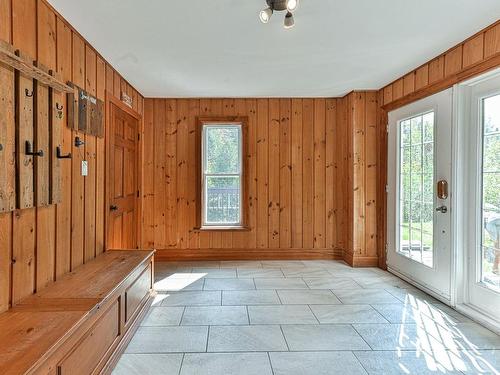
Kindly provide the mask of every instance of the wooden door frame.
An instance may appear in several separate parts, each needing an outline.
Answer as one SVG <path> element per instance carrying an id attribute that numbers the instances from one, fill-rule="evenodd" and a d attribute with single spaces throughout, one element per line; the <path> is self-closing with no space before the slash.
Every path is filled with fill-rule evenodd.
<path id="1" fill-rule="evenodd" d="M 105 156 L 106 169 L 105 178 L 105 243 L 104 241 L 105 250 L 108 250 L 109 238 L 109 232 L 110 212 L 109 207 L 112 199 L 111 192 L 109 188 L 110 180 L 110 154 L 111 150 L 110 146 L 111 122 L 111 106 L 113 105 L 134 118 L 138 121 L 138 129 L 137 127 L 138 138 L 136 138 L 137 181 L 136 181 L 139 197 L 135 196 L 136 204 L 136 236 L 137 246 L 140 247 L 142 243 L 141 232 L 141 225 L 140 221 L 142 209 L 142 199 L 139 198 L 142 196 L 142 138 L 140 135 L 142 132 L 142 115 L 116 98 L 112 92 L 105 90 L 105 116 L 106 120 L 105 133 Z"/>

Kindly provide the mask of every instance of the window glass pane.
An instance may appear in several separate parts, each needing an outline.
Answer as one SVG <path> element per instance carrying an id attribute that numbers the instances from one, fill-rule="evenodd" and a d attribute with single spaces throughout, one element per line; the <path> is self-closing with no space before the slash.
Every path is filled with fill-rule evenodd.
<path id="1" fill-rule="evenodd" d="M 401 122 L 401 144 L 404 145 L 409 145 L 410 143 L 410 128 L 411 130 L 410 121 L 408 120 Z"/>
<path id="2" fill-rule="evenodd" d="M 414 224 L 411 228 L 411 239 L 412 237 L 411 246 L 411 258 L 416 261 L 421 262 L 422 261 L 421 246 L 421 226 L 418 224 Z"/>
<path id="3" fill-rule="evenodd" d="M 432 143 L 425 143 L 423 146 L 423 172 L 428 174 L 432 174 L 433 173 L 434 165 L 434 152 L 433 148 L 434 144 Z"/>
<path id="4" fill-rule="evenodd" d="M 418 116 L 411 119 L 411 141 L 412 145 L 416 145 L 422 143 L 422 116 Z"/>
<path id="5" fill-rule="evenodd" d="M 411 173 L 414 174 L 418 174 L 422 173 L 422 146 L 423 145 L 419 144 L 416 146 L 411 147 Z"/>
<path id="6" fill-rule="evenodd" d="M 411 203 L 408 201 L 401 201 L 400 212 L 400 252 L 406 256 L 409 256 L 410 252 L 410 246 L 409 248 L 410 240 L 410 231 L 409 229 L 410 221 Z"/>
<path id="7" fill-rule="evenodd" d="M 499 273 L 500 253 L 500 94 L 483 100 L 483 149 L 482 172 L 482 221 L 483 225 L 482 242 L 480 247 L 481 263 L 481 281 L 487 286 L 495 290 L 500 291 L 500 277 Z"/>
<path id="8" fill-rule="evenodd" d="M 239 174 L 240 172 L 240 126 L 225 126 L 221 127 L 209 126 L 205 126 L 206 136 L 205 144 L 206 150 L 206 157 L 205 166 L 207 174 Z"/>
<path id="9" fill-rule="evenodd" d="M 434 114 L 432 111 L 431 113 L 425 114 L 423 117 L 423 124 L 424 142 L 433 142 L 434 136 Z"/>
<path id="10" fill-rule="evenodd" d="M 400 163 L 399 167 L 400 177 L 400 241 L 399 252 L 404 255 L 416 261 L 432 267 L 433 263 L 433 235 L 434 199 L 434 112 L 423 114 L 401 122 Z"/>
<path id="11" fill-rule="evenodd" d="M 411 176 L 408 174 L 404 175 L 402 175 L 401 178 L 402 188 L 400 192 L 400 199 L 402 200 L 409 201 L 412 199 L 411 192 L 411 183 L 410 185 L 411 180 Z"/>
<path id="12" fill-rule="evenodd" d="M 205 181 L 206 191 L 205 200 L 206 198 L 206 224 L 218 224 L 223 225 L 240 223 L 240 177 L 207 176 Z"/>
<path id="13" fill-rule="evenodd" d="M 435 177 L 431 174 L 424 174 L 423 177 L 423 184 L 424 188 L 423 197 L 423 201 L 424 203 L 433 204 L 434 193 L 433 188 L 434 182 L 433 184 L 434 178 Z"/>

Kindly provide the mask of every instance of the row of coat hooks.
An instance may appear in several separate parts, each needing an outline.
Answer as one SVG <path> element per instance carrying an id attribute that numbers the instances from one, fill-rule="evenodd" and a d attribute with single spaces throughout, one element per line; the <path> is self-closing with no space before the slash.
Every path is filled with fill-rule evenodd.
<path id="1" fill-rule="evenodd" d="M 60 160 L 72 159 L 72 154 L 64 152 L 61 145 L 63 118 L 67 114 L 67 126 L 77 131 L 79 136 L 74 138 L 74 148 L 83 146 L 82 134 L 104 137 L 104 103 L 82 89 L 71 83 L 64 83 L 57 71 L 52 71 L 6 42 L 0 40 L 0 164 L 3 169 L 0 175 L 0 213 L 21 209 L 44 206 L 61 202 L 62 197 Z"/>

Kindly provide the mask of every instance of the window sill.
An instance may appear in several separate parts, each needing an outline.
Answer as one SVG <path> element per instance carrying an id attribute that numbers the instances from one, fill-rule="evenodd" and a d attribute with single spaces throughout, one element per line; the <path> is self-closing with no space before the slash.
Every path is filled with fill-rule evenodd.
<path id="1" fill-rule="evenodd" d="M 213 226 L 210 226 L 206 227 L 202 227 L 194 228 L 193 232 L 246 232 L 251 231 L 251 228 L 243 226 L 227 227 Z"/>

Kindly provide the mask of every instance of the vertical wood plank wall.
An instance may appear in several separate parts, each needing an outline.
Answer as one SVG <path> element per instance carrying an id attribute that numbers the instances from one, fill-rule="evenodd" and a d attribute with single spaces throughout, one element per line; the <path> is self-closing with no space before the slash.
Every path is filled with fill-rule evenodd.
<path id="1" fill-rule="evenodd" d="M 348 203 L 347 212 L 347 245 L 343 256 L 346 262 L 354 266 L 376 266 L 378 262 L 377 231 L 377 200 L 377 173 L 378 169 L 377 150 L 377 112 L 378 104 L 377 91 L 365 91 L 359 92 L 355 91 L 349 94 L 344 98 L 347 112 L 345 121 L 347 132 L 346 138 L 347 148 L 347 194 L 346 198 Z"/>
<path id="2" fill-rule="evenodd" d="M 345 138 L 346 130 L 338 106 L 341 101 L 336 99 L 146 99 L 144 106 L 144 133 L 143 178 L 142 247 L 159 249 L 158 258 L 280 258 L 341 258 L 345 247 L 346 186 L 342 183 L 346 177 Z M 250 185 L 248 202 L 244 206 L 251 211 L 249 217 L 251 230 L 243 233 L 194 231 L 196 214 L 195 137 L 196 116 L 216 116 L 240 115 L 249 117 L 249 148 L 248 152 Z"/>
<path id="3" fill-rule="evenodd" d="M 0 215 L 0 313 L 24 297 L 38 290 L 67 272 L 104 251 L 104 208 L 105 140 L 83 135 L 68 129 L 64 117 L 62 133 L 62 153 L 72 152 L 74 159 L 61 161 L 62 202 L 58 205 L 20 210 Z M 142 113 L 142 97 L 104 61 L 102 57 L 63 19 L 43 0 L 0 0 L 0 39 L 5 40 L 51 69 L 57 70 L 65 81 L 72 81 L 104 101 L 106 89 L 119 98 L 121 89 L 134 98 L 134 108 Z M 80 160 L 89 160 L 89 177 L 80 177 Z M 85 147 L 74 148 L 74 139 L 77 135 L 85 139 Z M 6 68 L 0 65 L 0 70 Z"/>

